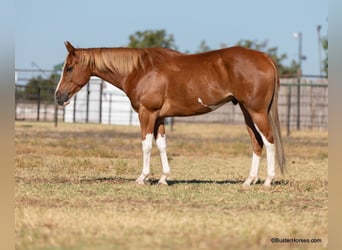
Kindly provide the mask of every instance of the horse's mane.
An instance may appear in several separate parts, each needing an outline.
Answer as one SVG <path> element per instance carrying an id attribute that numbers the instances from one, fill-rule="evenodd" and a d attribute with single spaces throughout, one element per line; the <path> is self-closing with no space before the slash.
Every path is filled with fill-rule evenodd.
<path id="1" fill-rule="evenodd" d="M 118 73 L 125 74 L 132 72 L 133 69 L 138 67 L 139 63 L 141 63 L 141 57 L 142 53 L 138 50 L 125 48 L 93 48 L 89 49 L 83 49 L 83 52 L 81 54 L 81 63 L 92 68 L 95 68 L 101 71 L 114 71 Z"/>
<path id="2" fill-rule="evenodd" d="M 82 49 L 84 53 L 81 53 L 81 63 L 90 67 L 95 68 L 101 71 L 110 71 L 125 75 L 131 72 L 140 66 L 145 70 L 146 64 L 154 65 L 161 57 L 159 56 L 162 54 L 178 54 L 179 52 L 171 50 L 159 48 L 149 49 L 123 48 L 91 48 L 89 49 Z"/>

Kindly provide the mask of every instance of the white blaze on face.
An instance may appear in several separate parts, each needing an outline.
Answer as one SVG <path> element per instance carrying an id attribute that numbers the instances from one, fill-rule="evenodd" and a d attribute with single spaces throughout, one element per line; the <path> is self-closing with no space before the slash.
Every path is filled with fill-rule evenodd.
<path id="1" fill-rule="evenodd" d="M 60 79 L 57 85 L 55 93 L 56 95 L 56 93 L 59 89 L 61 82 L 63 78 L 65 63 L 66 65 L 66 61 L 65 59 L 64 65 L 63 65 L 61 74 Z"/>
<path id="2" fill-rule="evenodd" d="M 62 68 L 60 79 L 58 83 L 55 91 L 55 96 L 60 87 L 64 74 L 64 69 L 66 65 L 66 61 L 67 61 L 66 59 Z M 64 106 L 68 105 L 71 101 L 72 97 L 70 97 L 67 101 L 63 103 L 63 107 Z"/>

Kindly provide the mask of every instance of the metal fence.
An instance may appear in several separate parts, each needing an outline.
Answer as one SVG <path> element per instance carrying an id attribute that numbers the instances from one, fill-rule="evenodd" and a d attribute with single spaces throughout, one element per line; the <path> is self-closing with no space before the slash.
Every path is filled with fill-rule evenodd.
<path id="1" fill-rule="evenodd" d="M 303 128 L 308 129 L 328 130 L 328 83 L 299 83 L 281 83 L 279 94 L 278 105 L 280 121 L 281 125 L 287 128 L 287 134 L 289 134 L 291 130 L 298 130 Z M 244 124 L 244 118 L 239 106 L 229 103 L 212 112 L 202 116 L 186 117 L 176 118 L 175 122 L 211 122 L 233 124 Z"/>
<path id="2" fill-rule="evenodd" d="M 28 91 L 28 86 L 24 84 L 16 84 L 15 113 L 16 120 L 52 121 L 74 122 L 85 122 L 111 124 L 139 125 L 138 115 L 132 110 L 129 101 L 125 94 L 111 85 L 98 78 L 92 78 L 89 83 L 74 97 L 69 105 L 65 107 L 57 107 L 53 102 L 54 88 L 37 87 Z M 281 125 L 287 128 L 288 135 L 291 130 L 304 129 L 311 129 L 328 130 L 328 83 L 326 79 L 320 81 L 319 83 L 311 81 L 298 83 L 295 79 L 290 80 L 282 80 L 279 92 L 279 113 Z M 244 119 L 239 106 L 231 103 L 227 103 L 220 108 L 210 113 L 201 116 L 183 117 L 175 117 L 172 121 L 176 124 L 180 122 L 188 122 L 239 124 L 244 124 Z"/>

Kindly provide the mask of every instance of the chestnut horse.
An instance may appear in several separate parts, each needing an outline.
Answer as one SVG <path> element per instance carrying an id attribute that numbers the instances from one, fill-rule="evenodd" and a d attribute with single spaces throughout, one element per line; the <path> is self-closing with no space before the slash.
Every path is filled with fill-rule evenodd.
<path id="1" fill-rule="evenodd" d="M 285 168 L 285 160 L 281 136 L 277 105 L 278 99 L 279 80 L 277 67 L 272 59 L 264 53 L 240 47 L 233 47 L 197 54 L 185 54 L 165 48 L 146 48 L 142 49 L 124 48 L 76 48 L 69 42 L 64 42 L 68 53 L 64 65 L 62 75 L 55 92 L 56 103 L 60 105 L 67 105 L 73 95 L 79 91 L 89 80 L 91 76 L 97 76 L 112 84 L 126 93 L 134 110 L 139 113 L 142 141 L 143 165 L 141 174 L 135 181 L 139 184 L 143 184 L 150 174 L 150 160 L 153 138 L 160 153 L 162 168 L 162 175 L 158 183 L 167 185 L 167 178 L 170 173 L 166 149 L 166 139 L 164 121 L 165 117 L 198 115 L 210 112 L 230 101 L 234 104 L 239 104 L 244 116 L 253 149 L 252 162 L 249 175 L 243 186 L 248 186 L 258 180 L 258 170 L 263 144 L 266 148 L 267 164 L 267 176 L 264 185 L 269 187 L 275 175 L 275 159 L 276 157 L 282 174 Z"/>

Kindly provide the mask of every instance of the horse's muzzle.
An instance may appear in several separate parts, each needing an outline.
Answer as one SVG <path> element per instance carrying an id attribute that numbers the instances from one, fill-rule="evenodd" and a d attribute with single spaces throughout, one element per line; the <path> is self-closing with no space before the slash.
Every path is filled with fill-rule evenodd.
<path id="1" fill-rule="evenodd" d="M 56 104 L 65 106 L 65 105 L 69 104 L 70 100 L 69 102 L 69 97 L 67 93 L 62 93 L 58 91 L 55 94 L 55 100 Z"/>

